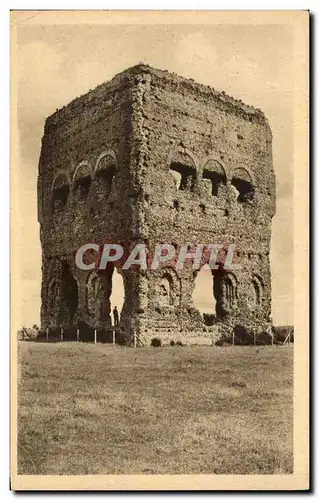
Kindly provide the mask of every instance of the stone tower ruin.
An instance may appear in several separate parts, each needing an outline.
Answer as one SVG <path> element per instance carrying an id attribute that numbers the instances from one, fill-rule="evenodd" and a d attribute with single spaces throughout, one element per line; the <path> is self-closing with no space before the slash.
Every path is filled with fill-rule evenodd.
<path id="1" fill-rule="evenodd" d="M 272 160 L 272 136 L 267 120 L 262 112 L 212 88 L 181 77 L 140 64 L 123 72 L 56 112 L 46 120 L 39 165 L 38 186 L 38 216 L 42 249 L 42 297 L 41 316 L 42 328 L 74 328 L 80 325 L 106 329 L 111 325 L 110 300 L 114 265 L 123 277 L 125 298 L 120 320 L 121 339 L 125 341 L 135 332 L 143 344 L 149 344 L 152 337 L 160 337 L 164 343 L 180 339 L 187 343 L 211 343 L 223 333 L 231 332 L 235 324 L 261 331 L 269 325 L 271 310 L 271 280 L 269 256 L 272 218 L 275 213 L 275 177 Z M 122 270 L 119 263 L 109 264 L 105 271 L 84 271 L 75 266 L 75 253 L 83 244 L 92 242 L 102 245 L 106 242 L 120 244 L 129 251 L 136 243 L 145 243 L 150 250 L 159 242 L 174 244 L 234 244 L 239 269 L 233 272 L 212 272 L 211 298 L 216 300 L 215 322 L 212 326 L 205 325 L 202 316 L 193 305 L 192 295 L 198 271 L 186 266 L 180 270 L 168 265 L 155 270 Z"/>

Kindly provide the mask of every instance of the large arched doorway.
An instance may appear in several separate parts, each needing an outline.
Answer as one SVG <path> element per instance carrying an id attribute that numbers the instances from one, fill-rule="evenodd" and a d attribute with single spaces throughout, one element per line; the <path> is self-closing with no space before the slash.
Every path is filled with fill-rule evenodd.
<path id="1" fill-rule="evenodd" d="M 112 277 L 112 286 L 110 298 L 110 303 L 112 314 L 112 324 L 114 324 L 114 320 L 113 313 L 114 307 L 116 306 L 120 317 L 123 308 L 125 295 L 123 278 L 119 271 L 115 267 Z"/>
<path id="2" fill-rule="evenodd" d="M 124 287 L 122 275 L 116 269 L 112 262 L 109 262 L 105 270 L 97 272 L 93 271 L 89 276 L 87 282 L 87 309 L 93 325 L 106 327 L 114 324 L 113 308 L 117 307 L 119 318 L 124 302 Z"/>
<path id="3" fill-rule="evenodd" d="M 211 270 L 207 264 L 201 268 L 195 279 L 195 285 L 192 296 L 194 305 L 203 316 L 204 321 L 208 325 L 212 325 L 217 321 L 226 317 L 236 305 L 238 292 L 237 289 L 237 280 L 234 274 L 225 271 L 221 264 L 217 270 Z"/>
<path id="4" fill-rule="evenodd" d="M 214 294 L 214 281 L 211 270 L 208 266 L 203 266 L 196 276 L 195 280 L 195 284 L 192 296 L 193 302 L 195 307 L 202 315 L 204 320 L 207 325 L 213 324 L 216 320 L 216 300 Z"/>
<path id="5" fill-rule="evenodd" d="M 74 327 L 73 322 L 78 306 L 78 285 L 76 280 L 73 276 L 72 272 L 69 265 L 66 261 L 62 261 L 62 266 L 60 287 L 60 296 L 58 304 L 58 327 L 70 328 Z"/>

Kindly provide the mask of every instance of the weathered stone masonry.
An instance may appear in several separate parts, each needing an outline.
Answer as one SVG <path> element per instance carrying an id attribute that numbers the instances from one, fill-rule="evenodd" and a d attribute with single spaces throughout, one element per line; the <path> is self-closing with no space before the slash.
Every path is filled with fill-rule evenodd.
<path id="1" fill-rule="evenodd" d="M 223 332 L 229 332 L 236 323 L 261 331 L 269 324 L 271 309 L 271 284 L 269 255 L 272 218 L 275 212 L 275 176 L 272 163 L 272 136 L 267 120 L 262 112 L 213 89 L 175 75 L 143 65 L 138 65 L 123 72 L 55 113 L 46 120 L 39 165 L 38 188 L 38 217 L 41 228 L 42 260 L 42 327 L 68 327 L 84 323 L 96 327 L 107 327 L 110 323 L 110 298 L 113 267 L 109 266 L 105 272 L 86 272 L 75 267 L 75 251 L 85 243 L 120 243 L 129 251 L 136 243 L 145 243 L 151 251 L 157 242 L 180 244 L 234 243 L 241 268 L 231 273 L 215 272 L 211 294 L 215 294 L 217 322 L 213 327 L 206 327 L 199 312 L 193 307 L 192 296 L 197 272 L 188 267 L 178 271 L 171 266 L 161 267 L 156 271 L 119 270 L 123 277 L 126 298 L 119 323 L 124 336 L 130 336 L 134 329 L 146 344 L 154 337 L 160 337 L 165 342 L 181 339 L 190 343 L 210 343 Z"/>

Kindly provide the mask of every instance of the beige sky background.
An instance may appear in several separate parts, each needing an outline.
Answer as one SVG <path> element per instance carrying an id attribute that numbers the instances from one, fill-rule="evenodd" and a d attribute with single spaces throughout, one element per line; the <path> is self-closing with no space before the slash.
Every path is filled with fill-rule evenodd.
<path id="1" fill-rule="evenodd" d="M 274 218 L 271 249 L 272 281 L 272 307 L 274 324 L 293 324 L 293 199 L 292 195 L 293 167 L 293 71 L 294 67 L 293 32 L 291 27 L 282 25 L 223 24 L 217 25 L 176 24 L 162 25 L 135 25 L 125 24 L 116 26 L 97 24 L 30 25 L 22 23 L 17 27 L 17 66 L 13 77 L 18 79 L 18 142 L 17 147 L 18 161 L 14 168 L 18 169 L 18 190 L 15 194 L 20 215 L 18 223 L 19 245 L 15 246 L 14 251 L 21 278 L 21 303 L 19 308 L 20 324 L 25 326 L 39 322 L 41 271 L 41 252 L 37 219 L 37 195 L 36 188 L 38 163 L 45 118 L 57 109 L 101 83 L 110 79 L 117 73 L 139 62 L 144 62 L 212 86 L 263 110 L 269 120 L 273 135 L 273 154 L 277 183 L 277 212 Z M 204 273 L 196 289 L 196 305 L 203 311 L 212 311 L 209 273 Z M 115 287 L 115 302 L 120 303 L 119 287 Z"/>

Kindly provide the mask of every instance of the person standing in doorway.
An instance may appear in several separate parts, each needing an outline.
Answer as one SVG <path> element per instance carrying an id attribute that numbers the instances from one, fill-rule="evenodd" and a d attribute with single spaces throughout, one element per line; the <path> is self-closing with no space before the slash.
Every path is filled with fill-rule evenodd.
<path id="1" fill-rule="evenodd" d="M 118 310 L 116 305 L 113 310 L 114 326 L 117 326 L 119 323 L 119 315 Z"/>

